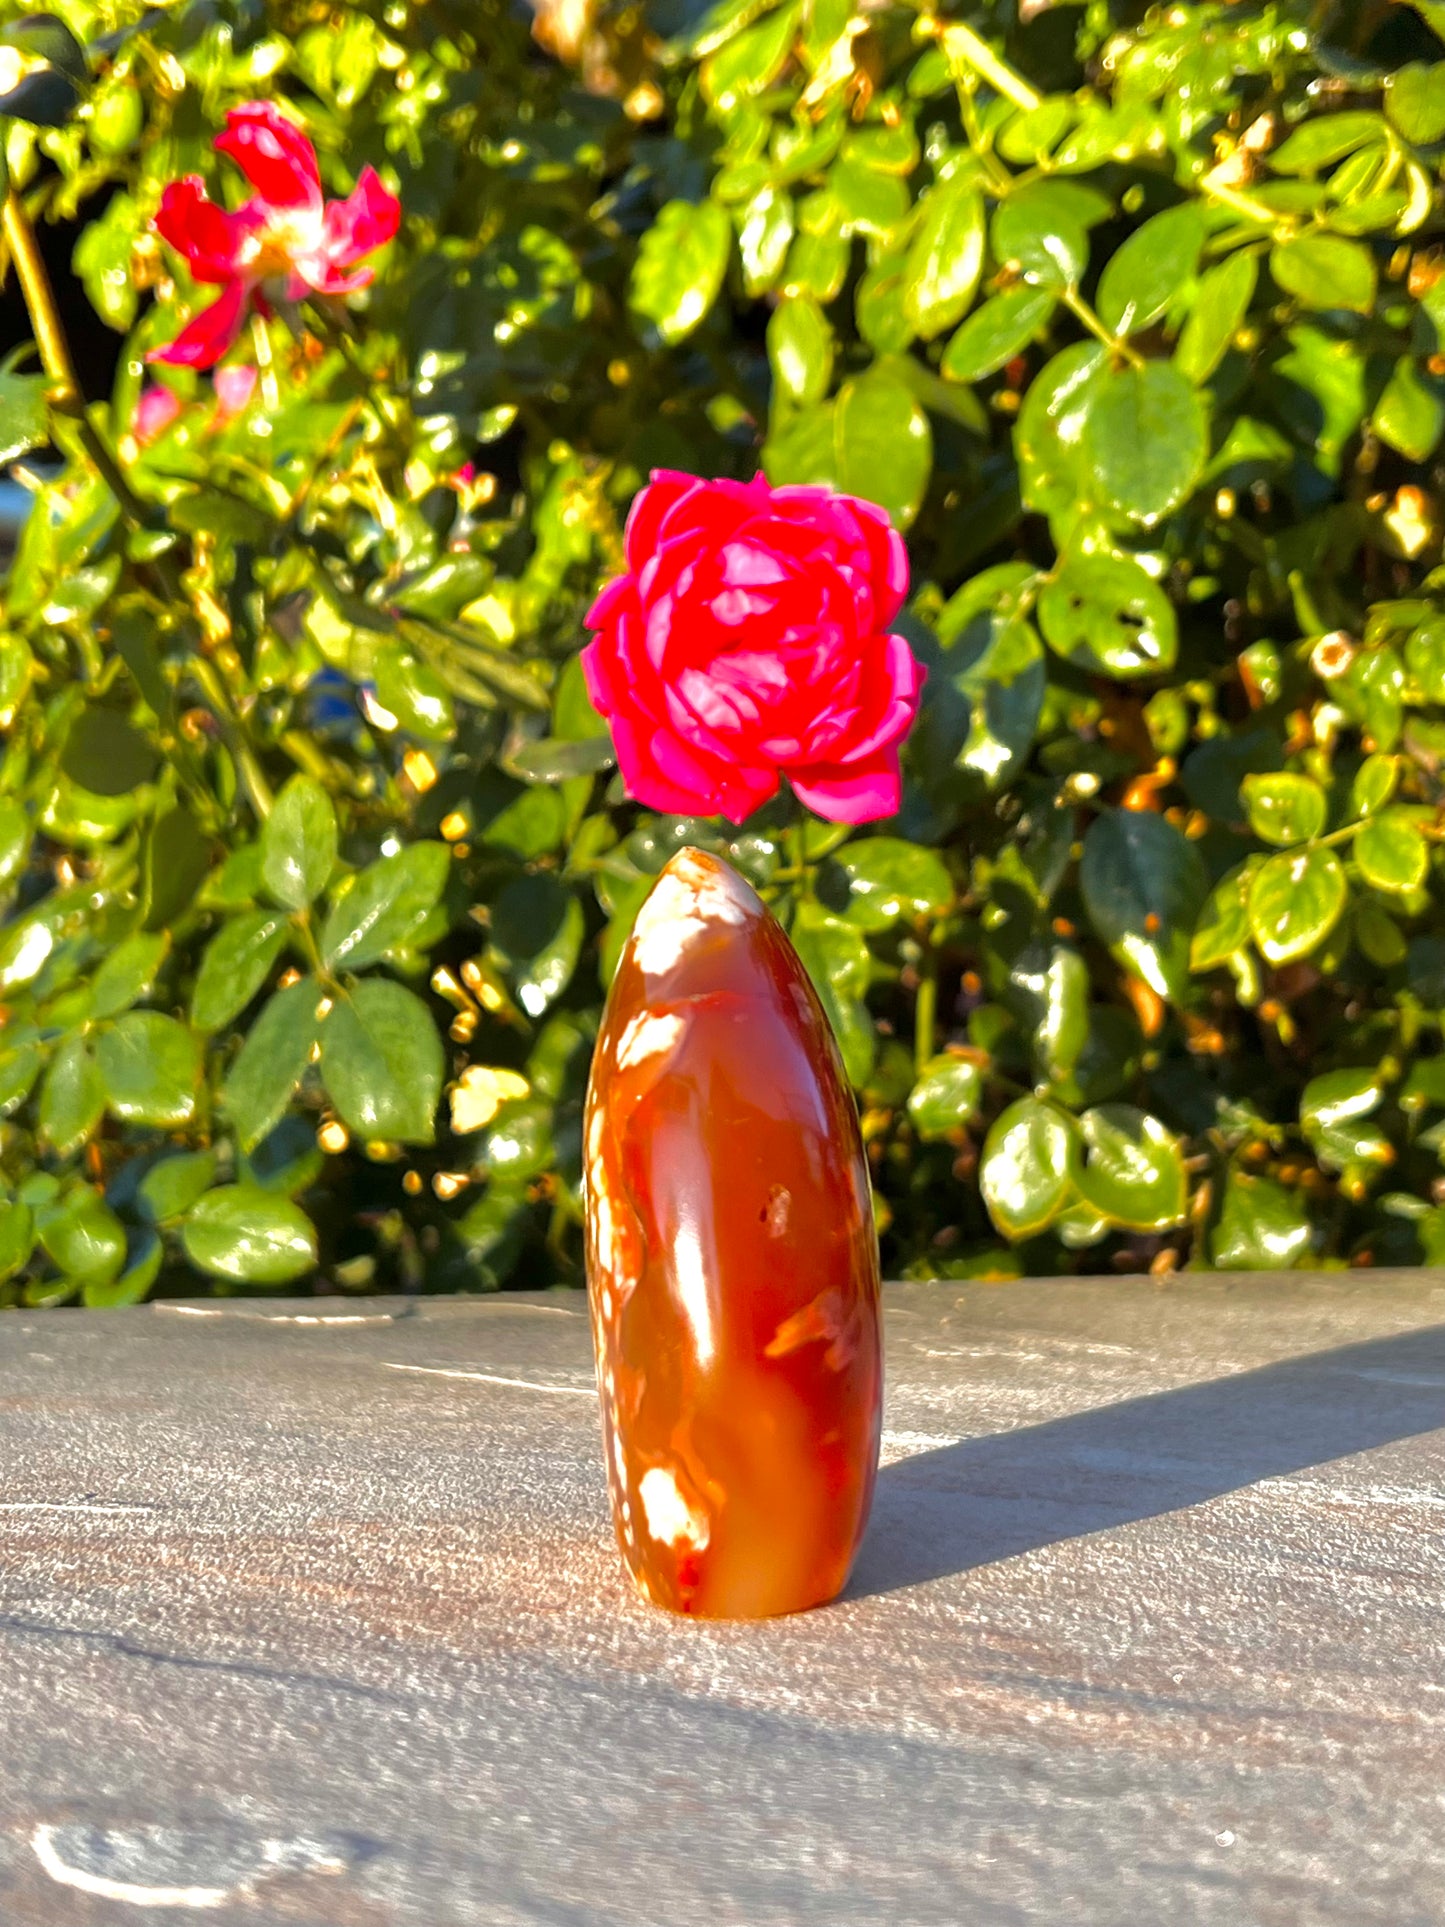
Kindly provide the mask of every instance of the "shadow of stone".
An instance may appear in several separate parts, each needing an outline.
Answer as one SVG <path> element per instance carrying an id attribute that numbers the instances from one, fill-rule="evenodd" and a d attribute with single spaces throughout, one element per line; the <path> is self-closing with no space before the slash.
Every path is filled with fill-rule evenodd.
<path id="1" fill-rule="evenodd" d="M 922 1452 L 881 1469 L 870 1528 L 845 1597 L 870 1597 L 958 1574 L 1091 1533 L 1184 1509 L 1243 1487 L 1445 1428 L 1445 1329 L 1444 1325 L 1303 1356 L 1232 1375 Z"/>

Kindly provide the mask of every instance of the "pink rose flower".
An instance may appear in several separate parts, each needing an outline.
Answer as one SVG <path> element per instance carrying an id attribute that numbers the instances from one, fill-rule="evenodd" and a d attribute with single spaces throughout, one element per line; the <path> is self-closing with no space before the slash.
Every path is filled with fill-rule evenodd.
<path id="1" fill-rule="evenodd" d="M 179 397 L 166 387 L 152 383 L 144 389 L 135 403 L 131 421 L 131 432 L 138 446 L 144 447 L 153 442 L 170 427 L 182 411 L 182 403 Z"/>
<path id="2" fill-rule="evenodd" d="M 626 531 L 627 573 L 606 586 L 586 618 L 597 634 L 580 658 L 592 702 L 608 720 L 627 792 L 654 809 L 687 814 L 721 814 L 738 823 L 775 794 L 782 774 L 808 809 L 837 822 L 859 823 L 895 814 L 900 806 L 899 746 L 914 721 L 924 674 L 903 637 L 888 632 L 908 589 L 905 547 L 881 508 L 819 486 L 771 487 L 762 475 L 745 485 L 659 470 L 634 501 Z"/>
<path id="3" fill-rule="evenodd" d="M 239 210 L 228 212 L 209 199 L 198 174 L 167 184 L 155 221 L 156 230 L 186 261 L 194 280 L 220 287 L 220 297 L 194 318 L 170 344 L 152 351 L 148 359 L 209 369 L 233 345 L 252 309 L 267 316 L 276 302 L 298 302 L 311 293 L 334 297 L 368 285 L 374 270 L 355 265 L 396 235 L 401 207 L 370 166 L 364 169 L 352 194 L 342 200 L 324 200 L 315 148 L 302 130 L 270 103 L 256 101 L 231 109 L 214 148 L 234 159 L 257 192 Z"/>
<path id="4" fill-rule="evenodd" d="M 251 364 L 235 364 L 214 370 L 213 383 L 216 395 L 215 426 L 223 427 L 242 413 L 248 407 L 258 380 L 258 370 Z"/>

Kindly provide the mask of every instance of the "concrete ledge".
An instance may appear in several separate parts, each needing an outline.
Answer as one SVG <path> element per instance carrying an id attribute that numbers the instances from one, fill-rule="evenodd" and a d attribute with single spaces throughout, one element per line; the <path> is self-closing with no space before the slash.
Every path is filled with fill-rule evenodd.
<path id="1" fill-rule="evenodd" d="M 847 1927 L 1050 1927 L 1439 1926 L 1445 1894 L 1445 1285 L 1435 1273 L 889 1287 L 886 1470 L 851 1594 L 834 1609 L 760 1626 L 679 1625 L 626 1591 L 606 1517 L 585 1315 L 579 1297 L 217 1303 L 0 1317 L 0 1915 L 18 1927 L 215 1920 L 315 1927 L 592 1927 Z"/>

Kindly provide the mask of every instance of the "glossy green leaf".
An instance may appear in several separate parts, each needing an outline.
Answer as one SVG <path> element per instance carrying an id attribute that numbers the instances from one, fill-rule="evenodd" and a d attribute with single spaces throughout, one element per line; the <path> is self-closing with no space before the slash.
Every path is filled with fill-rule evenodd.
<path id="1" fill-rule="evenodd" d="M 1190 940 L 1209 886 L 1198 850 L 1167 819 L 1148 811 L 1111 810 L 1094 819 L 1085 838 L 1079 876 L 1086 907 L 1095 931 L 1122 963 L 1164 998 L 1180 999 L 1186 986 Z"/>
<path id="2" fill-rule="evenodd" d="M 232 1282 L 262 1285 L 284 1284 L 299 1279 L 315 1267 L 318 1255 L 314 1228 L 304 1212 L 290 1200 L 248 1184 L 236 1184 L 212 1190 L 193 1207 L 181 1230 L 186 1255 L 202 1270 Z"/>
<path id="3" fill-rule="evenodd" d="M 336 863 L 337 827 L 334 809 L 326 792 L 313 778 L 297 773 L 282 789 L 263 827 L 261 837 L 261 860 L 264 885 L 275 902 L 287 909 L 302 910 L 324 890 Z"/>
<path id="4" fill-rule="evenodd" d="M 1319 310 L 1347 310 L 1368 314 L 1374 305 L 1377 272 L 1370 251 L 1359 242 L 1321 233 L 1306 233 L 1276 244 L 1269 255 L 1270 271 L 1277 285 L 1307 308 Z"/>
<path id="5" fill-rule="evenodd" d="M 903 275 L 903 304 L 919 335 L 927 341 L 957 324 L 971 305 L 982 271 L 985 243 L 985 217 L 982 196 L 971 182 L 957 176 L 935 184 L 924 197 Z"/>
<path id="6" fill-rule="evenodd" d="M 1331 849 L 1299 849 L 1269 858 L 1254 875 L 1248 893 L 1248 913 L 1251 931 L 1263 956 L 1272 964 L 1287 963 L 1310 954 L 1325 940 L 1343 912 L 1348 898 L 1348 887 L 1343 867 Z"/>
<path id="7" fill-rule="evenodd" d="M 1122 679 L 1161 674 L 1173 666 L 1177 652 L 1177 624 L 1167 595 L 1136 561 L 1124 556 L 1096 553 L 1066 557 L 1055 579 L 1045 585 L 1039 597 L 1038 620 L 1045 639 L 1059 655 L 1089 670 Z"/>
<path id="8" fill-rule="evenodd" d="M 150 1168 L 137 1187 L 137 1204 L 151 1223 L 159 1224 L 182 1217 L 210 1187 L 216 1175 L 218 1161 L 215 1151 L 201 1150 L 164 1157 Z"/>
<path id="9" fill-rule="evenodd" d="M 321 1075 L 338 1114 L 362 1139 L 431 1143 L 445 1065 L 440 1038 L 426 1006 L 413 993 L 386 978 L 370 978 L 358 984 L 350 995 L 339 999 L 327 1017 L 322 1033 Z"/>
<path id="10" fill-rule="evenodd" d="M 1165 314 L 1193 276 L 1205 238 L 1205 219 L 1198 203 L 1187 201 L 1158 213 L 1134 230 L 1110 257 L 1100 278 L 1095 305 L 1103 324 L 1120 337 L 1138 333 Z"/>
<path id="11" fill-rule="evenodd" d="M 126 1236 L 118 1218 L 100 1196 L 85 1184 L 77 1184 L 59 1202 L 37 1214 L 41 1245 L 65 1277 L 79 1281 L 107 1282 L 120 1273 L 126 1256 Z"/>
<path id="12" fill-rule="evenodd" d="M 1246 900 L 1249 884 L 1262 859 L 1255 857 L 1227 872 L 1211 893 L 1201 913 L 1191 940 L 1189 963 L 1192 971 L 1201 972 L 1220 967 L 1247 947 L 1250 937 Z"/>
<path id="13" fill-rule="evenodd" d="M 110 1309 L 140 1303 L 145 1299 L 159 1274 L 164 1252 L 161 1240 L 153 1234 L 143 1234 L 130 1264 L 115 1278 L 110 1280 L 97 1276 L 88 1277 L 82 1282 L 81 1302 L 90 1309 Z"/>
<path id="14" fill-rule="evenodd" d="M 932 439 L 927 417 L 906 385 L 889 371 L 878 369 L 842 385 L 833 421 L 838 481 L 844 491 L 874 501 L 887 510 L 896 527 L 906 530 L 916 516 L 929 480 L 932 463 Z"/>
<path id="15" fill-rule="evenodd" d="M 173 1129 L 189 1122 L 196 1113 L 201 1072 L 200 1048 L 188 1028 L 175 1019 L 154 1011 L 129 1011 L 100 1034 L 95 1050 L 108 1108 L 122 1122 Z"/>
<path id="16" fill-rule="evenodd" d="M 1413 355 L 1400 356 L 1376 406 L 1371 424 L 1378 437 L 1412 462 L 1424 462 L 1432 455 L 1445 432 L 1445 382 L 1422 371 Z"/>
<path id="17" fill-rule="evenodd" d="M 105 959 L 96 973 L 91 989 L 90 1014 L 93 1019 L 105 1019 L 123 1012 L 149 992 L 170 948 L 170 939 L 165 932 L 141 932 L 121 942 Z"/>
<path id="18" fill-rule="evenodd" d="M 996 1119 L 986 1138 L 980 1166 L 980 1189 L 991 1219 L 999 1232 L 1014 1241 L 1041 1233 L 1076 1195 L 1082 1160 L 1078 1127 L 1072 1118 L 1058 1108 L 1031 1096 L 1016 1101 Z"/>
<path id="19" fill-rule="evenodd" d="M 156 817 L 143 845 L 141 892 L 144 928 L 151 931 L 163 930 L 189 907 L 211 864 L 212 846 L 185 805 L 177 805 Z"/>
<path id="20" fill-rule="evenodd" d="M 1043 182 L 1018 189 L 1001 202 L 993 218 L 991 239 L 994 258 L 1002 264 L 1014 267 L 1026 282 L 1055 289 L 1078 286 L 1089 256 L 1088 236 L 1066 183 Z"/>
<path id="21" fill-rule="evenodd" d="M 273 994 L 253 1024 L 227 1078 L 222 1099 L 243 1151 L 251 1151 L 279 1120 L 304 1072 L 320 1030 L 322 993 L 316 979 L 309 976 Z"/>
<path id="22" fill-rule="evenodd" d="M 4 890 L 21 874 L 28 860 L 31 846 L 31 831 L 29 815 L 18 799 L 0 797 L 0 890 Z"/>
<path id="23" fill-rule="evenodd" d="M 847 920 L 866 930 L 885 929 L 901 918 L 936 918 L 945 914 L 954 902 L 954 890 L 947 867 L 936 853 L 897 837 L 870 837 L 845 845 L 835 858 L 848 883 Z"/>
<path id="24" fill-rule="evenodd" d="M 356 970 L 379 959 L 389 950 L 406 944 L 414 937 L 442 894 L 450 870 L 450 855 L 444 843 L 417 842 L 368 866 L 334 902 L 321 934 L 321 954 L 328 969 Z"/>
<path id="25" fill-rule="evenodd" d="M 49 416 L 45 397 L 48 384 L 45 376 L 0 373 L 0 463 L 8 464 L 24 453 L 44 446 L 49 439 Z"/>
<path id="26" fill-rule="evenodd" d="M 961 1131 L 978 1117 L 983 1094 L 983 1078 L 977 1064 L 965 1058 L 944 1054 L 933 1057 L 923 1068 L 908 1098 L 907 1112 L 919 1137 L 924 1142 L 944 1140 Z"/>
<path id="27" fill-rule="evenodd" d="M 1129 1104 L 1108 1104 L 1086 1111 L 1079 1122 L 1087 1153 L 1077 1183 L 1087 1205 L 1115 1226 L 1158 1233 L 1182 1223 L 1187 1209 L 1187 1183 L 1180 1141 L 1160 1121 Z"/>
<path id="28" fill-rule="evenodd" d="M 1294 1268 L 1308 1253 L 1312 1242 L 1308 1215 L 1287 1191 L 1273 1180 L 1234 1170 L 1227 1177 L 1219 1220 L 1210 1239 L 1210 1253 L 1215 1267 L 1228 1270 L 1276 1270 Z"/>
<path id="29" fill-rule="evenodd" d="M 1149 527 L 1180 504 L 1198 483 L 1207 449 L 1206 414 L 1198 393 L 1171 362 L 1151 361 L 1139 367 L 1128 366 L 1103 374 L 1090 396 L 1079 442 L 1082 458 L 1104 504 Z"/>
<path id="30" fill-rule="evenodd" d="M 1324 828 L 1327 804 L 1324 791 L 1312 778 L 1286 771 L 1244 775 L 1240 785 L 1240 793 L 1251 829 L 1263 840 L 1279 847 L 1314 840 Z"/>
<path id="31" fill-rule="evenodd" d="M 285 917 L 269 911 L 254 911 L 231 918 L 217 932 L 204 953 L 192 993 L 191 1022 L 202 1031 L 217 1030 L 234 1020 L 263 986 L 286 941 L 289 923 Z"/>
<path id="32" fill-rule="evenodd" d="M 939 370 L 947 379 L 968 383 L 981 381 L 1005 367 L 1034 340 L 1055 308 L 1057 297 L 1053 289 L 1022 284 L 988 299 L 961 325 L 944 350 Z"/>
<path id="33" fill-rule="evenodd" d="M 550 876 L 530 875 L 515 879 L 502 890 L 494 905 L 491 924 L 493 950 L 514 984 L 517 1001 L 530 1017 L 539 1017 L 565 990 L 575 971 L 585 933 L 584 918 L 576 897 Z"/>
<path id="34" fill-rule="evenodd" d="M 1200 277 L 1175 352 L 1175 364 L 1189 381 L 1202 384 L 1215 372 L 1247 314 L 1257 283 L 1258 267 L 1255 255 L 1239 251 L 1209 269 Z"/>
<path id="35" fill-rule="evenodd" d="M 375 664 L 376 697 L 382 707 L 397 718 L 399 729 L 424 741 L 447 741 L 455 734 L 456 720 L 453 698 L 441 676 L 409 651 L 395 646 L 380 653 Z"/>
<path id="36" fill-rule="evenodd" d="M 1429 847 L 1407 810 L 1393 807 L 1373 817 L 1362 825 L 1354 840 L 1353 855 L 1362 879 L 1376 889 L 1408 895 L 1419 889 L 1428 874 Z"/>
<path id="37" fill-rule="evenodd" d="M 670 346 L 684 340 L 704 319 L 721 290 L 732 245 L 732 229 L 725 210 L 710 201 L 698 205 L 677 199 L 666 204 L 644 236 L 632 274 L 630 301 L 635 314 L 652 325 L 663 342 Z"/>
<path id="38" fill-rule="evenodd" d="M 98 1124 L 105 1108 L 105 1091 L 101 1073 L 88 1037 L 76 1032 L 62 1042 L 50 1060 L 41 1089 L 39 1123 L 42 1139 L 58 1156 L 69 1156 L 84 1143 Z"/>
<path id="39" fill-rule="evenodd" d="M 34 1213 L 29 1205 L 16 1201 L 0 1204 L 0 1281 L 10 1278 L 26 1264 L 31 1254 L 35 1239 Z"/>
<path id="40" fill-rule="evenodd" d="M 767 344 L 777 395 L 794 406 L 805 407 L 824 399 L 830 385 L 834 354 L 833 332 L 815 300 L 809 294 L 797 294 L 780 301 L 767 324 Z"/>
<path id="41" fill-rule="evenodd" d="M 1080 494 L 1079 466 L 1083 434 L 1090 404 L 1108 374 L 1107 352 L 1095 341 L 1074 343 L 1052 358 L 1030 383 L 1017 422 L 1014 439 L 1020 470 L 1021 491 L 1025 505 L 1049 515 L 1072 507 Z"/>
<path id="42" fill-rule="evenodd" d="M 863 1000 L 872 975 L 872 960 L 862 933 L 852 924 L 805 902 L 801 907 L 791 933 L 795 947 L 812 980 L 832 1026 L 850 1081 L 857 1089 L 866 1083 L 873 1066 L 877 1043 L 872 1019 Z"/>
<path id="43" fill-rule="evenodd" d="M 1445 62 L 1414 61 L 1398 67 L 1386 78 L 1385 108 L 1390 119 L 1408 141 L 1418 144 L 1432 144 L 1445 138 Z"/>

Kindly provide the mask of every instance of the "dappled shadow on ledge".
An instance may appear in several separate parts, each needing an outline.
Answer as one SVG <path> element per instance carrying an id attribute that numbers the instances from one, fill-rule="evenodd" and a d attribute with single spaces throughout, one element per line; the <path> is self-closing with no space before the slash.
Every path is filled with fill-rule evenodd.
<path id="1" fill-rule="evenodd" d="M 1081 1536 L 1174 1512 L 1256 1483 L 1445 1428 L 1445 1331 L 1444 1325 L 1320 1352 L 920 1453 L 881 1469 L 871 1526 L 846 1597 L 874 1596 L 962 1573 Z"/>

